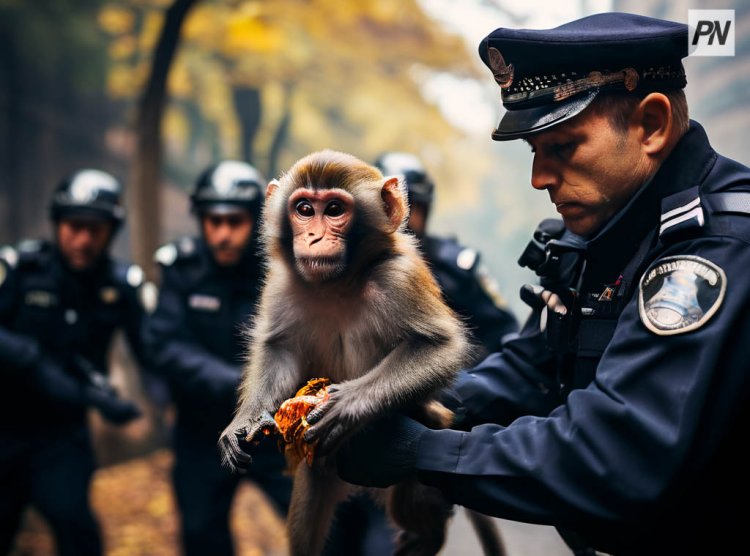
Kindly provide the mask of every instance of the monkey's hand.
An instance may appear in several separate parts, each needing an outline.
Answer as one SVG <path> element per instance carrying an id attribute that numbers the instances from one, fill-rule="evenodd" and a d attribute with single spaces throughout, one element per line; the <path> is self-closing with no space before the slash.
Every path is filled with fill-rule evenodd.
<path id="1" fill-rule="evenodd" d="M 359 424 L 363 422 L 364 411 L 358 411 L 354 404 L 355 400 L 348 394 L 345 384 L 331 385 L 328 389 L 329 399 L 320 405 L 307 416 L 306 420 L 310 427 L 303 436 L 306 443 L 316 444 L 316 454 L 321 457 L 334 452 L 341 442 L 357 429 Z"/>
<path id="2" fill-rule="evenodd" d="M 237 418 L 224 430 L 219 440 L 219 446 L 222 458 L 222 464 L 233 472 L 243 472 L 252 461 L 250 452 L 253 446 L 259 444 L 263 437 L 278 431 L 276 423 L 269 412 L 265 411 L 253 420 Z"/>

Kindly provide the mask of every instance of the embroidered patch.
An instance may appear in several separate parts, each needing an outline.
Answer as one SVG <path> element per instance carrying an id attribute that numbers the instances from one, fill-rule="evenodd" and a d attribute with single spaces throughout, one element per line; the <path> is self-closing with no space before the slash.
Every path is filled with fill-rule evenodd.
<path id="1" fill-rule="evenodd" d="M 713 263 L 700 257 L 684 255 L 664 258 L 657 261 L 642 277 L 639 287 L 639 309 L 641 320 L 648 329 L 659 335 L 673 335 L 697 329 L 704 325 L 720 307 L 724 298 L 726 287 L 726 276 L 723 270 Z"/>
<path id="2" fill-rule="evenodd" d="M 24 304 L 31 306 L 35 306 L 47 308 L 58 304 L 58 299 L 56 295 L 48 291 L 36 290 L 31 290 L 26 293 L 24 299 Z"/>
<path id="3" fill-rule="evenodd" d="M 218 297 L 202 294 L 194 294 L 189 297 L 188 303 L 191 309 L 214 312 L 219 310 L 221 305 L 221 301 Z"/>

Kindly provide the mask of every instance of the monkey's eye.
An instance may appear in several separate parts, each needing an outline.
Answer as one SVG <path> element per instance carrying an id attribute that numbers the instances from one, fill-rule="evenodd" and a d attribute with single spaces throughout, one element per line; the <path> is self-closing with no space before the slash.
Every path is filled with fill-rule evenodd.
<path id="1" fill-rule="evenodd" d="M 337 217 L 343 214 L 344 208 L 342 204 L 338 201 L 331 201 L 326 207 L 325 212 L 326 216 Z"/>
<path id="2" fill-rule="evenodd" d="M 314 209 L 310 203 L 306 200 L 301 200 L 295 205 L 295 209 L 297 213 L 301 216 L 306 217 L 310 217 L 314 215 Z"/>

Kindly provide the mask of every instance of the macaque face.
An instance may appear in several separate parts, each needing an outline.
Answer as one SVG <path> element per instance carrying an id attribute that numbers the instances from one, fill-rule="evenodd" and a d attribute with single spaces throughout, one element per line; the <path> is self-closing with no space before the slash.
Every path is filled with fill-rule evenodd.
<path id="1" fill-rule="evenodd" d="M 354 197 L 342 189 L 332 189 L 316 190 L 301 188 L 293 192 L 288 201 L 288 213 L 293 236 L 293 249 L 297 272 L 306 282 L 321 282 L 339 277 L 346 267 L 346 254 L 347 237 L 354 220 L 355 208 Z"/>
<path id="2" fill-rule="evenodd" d="M 207 211 L 202 214 L 201 221 L 203 236 L 217 264 L 224 267 L 234 266 L 240 262 L 251 238 L 254 224 L 252 215 L 244 209 L 228 213 Z"/>
<path id="3" fill-rule="evenodd" d="M 57 245 L 64 259 L 70 268 L 76 271 L 85 271 L 92 267 L 103 254 L 107 247 L 113 231 L 113 222 L 103 218 L 87 216 L 72 216 L 61 218 L 57 224 L 56 231 Z"/>
<path id="4" fill-rule="evenodd" d="M 414 233 L 416 237 L 421 239 L 425 236 L 428 208 L 426 204 L 422 203 L 411 203 L 408 222 L 408 228 Z"/>

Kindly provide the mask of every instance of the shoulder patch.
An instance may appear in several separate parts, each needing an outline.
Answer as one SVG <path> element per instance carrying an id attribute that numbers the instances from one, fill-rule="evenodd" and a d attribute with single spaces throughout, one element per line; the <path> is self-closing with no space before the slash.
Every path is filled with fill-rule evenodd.
<path id="1" fill-rule="evenodd" d="M 18 262 L 18 252 L 13 247 L 9 246 L 0 247 L 0 259 L 3 259 L 11 268 L 15 268 Z"/>
<path id="2" fill-rule="evenodd" d="M 133 264 L 128 269 L 126 275 L 126 280 L 129 285 L 134 288 L 138 288 L 143 282 L 144 278 L 144 273 L 140 266 Z"/>
<path id="3" fill-rule="evenodd" d="M 641 320 L 648 329 L 658 335 L 672 335 L 688 332 L 700 328 L 716 313 L 723 301 L 726 289 L 726 276 L 723 270 L 713 263 L 700 257 L 686 255 L 668 257 L 657 260 L 642 277 L 639 286 L 639 311 Z"/>
<path id="4" fill-rule="evenodd" d="M 456 260 L 456 264 L 460 269 L 465 270 L 470 270 L 474 265 L 477 259 L 477 252 L 473 249 L 469 248 L 465 248 L 459 252 Z"/>
<path id="5" fill-rule="evenodd" d="M 177 259 L 178 253 L 177 247 L 172 243 L 170 243 L 160 247 L 155 253 L 154 258 L 156 262 L 161 264 L 165 266 L 171 266 L 175 261 Z"/>

